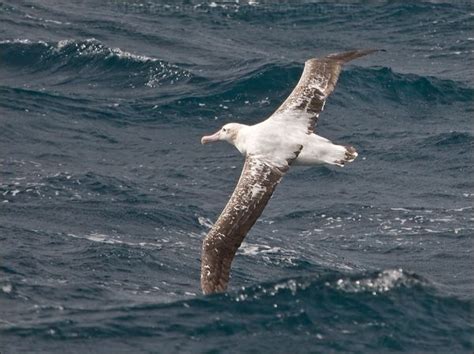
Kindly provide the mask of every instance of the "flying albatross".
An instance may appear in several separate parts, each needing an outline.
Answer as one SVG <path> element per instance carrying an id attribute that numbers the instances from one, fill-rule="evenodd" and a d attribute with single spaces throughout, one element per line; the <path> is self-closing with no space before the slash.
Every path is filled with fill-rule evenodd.
<path id="1" fill-rule="evenodd" d="M 230 199 L 216 222 L 203 241 L 201 261 L 201 287 L 204 294 L 226 291 L 232 261 L 245 236 L 262 213 L 274 190 L 291 165 L 305 165 L 328 164 L 342 166 L 358 157 L 354 147 L 337 145 L 313 132 L 320 113 L 323 109 L 327 98 L 333 91 L 344 63 L 378 50 L 355 50 L 342 53 L 331 54 L 323 58 L 314 58 L 306 61 L 302 75 L 294 90 L 278 109 L 265 121 L 251 126 L 235 123 L 226 124 L 215 134 L 202 137 L 201 144 L 217 141 L 226 141 L 236 147 L 246 158 L 240 178 Z"/>

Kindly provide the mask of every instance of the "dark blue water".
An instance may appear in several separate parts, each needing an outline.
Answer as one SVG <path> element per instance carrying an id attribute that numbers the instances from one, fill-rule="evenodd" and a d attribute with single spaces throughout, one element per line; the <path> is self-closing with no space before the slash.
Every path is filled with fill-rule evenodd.
<path id="1" fill-rule="evenodd" d="M 195 1 L 158 3 L 150 1 L 0 1 L 0 353 L 238 353 L 371 353 L 394 352 L 421 353 L 472 353 L 474 345 L 473 200 L 474 9 L 470 2 L 432 3 L 377 2 L 363 3 L 211 2 Z M 201 241 L 225 204 L 241 171 L 242 157 L 229 145 L 200 146 L 200 137 L 231 121 L 255 124 L 272 113 L 296 84 L 306 58 L 357 48 L 383 48 L 387 50 L 347 65 L 319 123 L 318 133 L 337 142 L 357 146 L 360 158 L 343 169 L 330 167 L 294 168 L 288 173 L 235 259 L 228 293 L 202 297 L 199 287 Z"/>

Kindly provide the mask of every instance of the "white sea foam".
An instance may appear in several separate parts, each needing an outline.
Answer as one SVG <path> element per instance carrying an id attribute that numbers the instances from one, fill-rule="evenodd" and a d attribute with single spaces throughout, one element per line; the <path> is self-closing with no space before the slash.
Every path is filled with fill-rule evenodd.
<path id="1" fill-rule="evenodd" d="M 13 289 L 11 284 L 7 283 L 8 284 L 2 285 L 1 289 L 3 292 L 8 294 L 11 293 L 12 289 Z"/>
<path id="2" fill-rule="evenodd" d="M 25 16 L 26 18 L 47 23 L 51 23 L 59 25 L 64 25 L 62 24 L 69 25 L 72 23 L 66 22 L 64 23 L 60 21 L 56 20 L 49 19 L 45 19 L 41 17 L 37 17 L 29 15 L 30 14 L 25 14 Z"/>
<path id="3" fill-rule="evenodd" d="M 379 273 L 376 277 L 359 279 L 357 280 L 341 278 L 335 284 L 338 289 L 348 292 L 372 292 L 374 295 L 378 293 L 389 291 L 398 286 L 411 282 L 415 282 L 415 280 L 406 275 L 402 269 L 393 269 L 389 270 L 385 270 Z"/>
<path id="4" fill-rule="evenodd" d="M 123 50 L 117 47 L 113 48 L 110 48 L 103 44 L 95 38 L 89 38 L 82 41 L 79 41 L 71 39 L 66 39 L 58 41 L 57 44 L 52 46 L 53 49 L 60 51 L 69 46 L 76 46 L 79 55 L 92 55 L 103 54 L 109 57 L 115 56 L 122 59 L 128 59 L 133 61 L 142 62 L 158 62 L 159 60 L 155 58 L 150 57 L 143 55 L 134 54 Z"/>
<path id="5" fill-rule="evenodd" d="M 7 40 L 2 40 L 1 39 L 0 44 L 39 44 L 44 46 L 48 46 L 48 43 L 45 42 L 40 40 L 41 41 L 38 41 L 34 42 L 29 39 L 23 39 L 17 38 L 19 39 Z"/>
<path id="6" fill-rule="evenodd" d="M 253 244 L 245 242 L 243 242 L 240 247 L 239 249 L 239 253 L 244 255 L 253 256 L 261 254 L 263 254 L 282 253 L 283 251 L 280 247 L 272 247 L 267 245 L 257 244 Z M 286 252 L 291 253 L 295 253 L 294 251 L 286 250 L 284 251 Z"/>
<path id="7" fill-rule="evenodd" d="M 134 242 L 124 241 L 117 239 L 105 234 L 95 233 L 88 234 L 82 236 L 69 233 L 68 236 L 73 238 L 84 239 L 94 242 L 109 244 L 117 244 L 126 245 L 134 247 L 146 247 L 157 248 L 161 249 L 162 245 L 158 243 L 140 242 Z"/>
<path id="8" fill-rule="evenodd" d="M 206 227 L 208 229 L 212 228 L 213 224 L 211 220 L 209 218 L 201 217 L 203 216 L 198 216 L 198 221 L 200 225 Z"/>

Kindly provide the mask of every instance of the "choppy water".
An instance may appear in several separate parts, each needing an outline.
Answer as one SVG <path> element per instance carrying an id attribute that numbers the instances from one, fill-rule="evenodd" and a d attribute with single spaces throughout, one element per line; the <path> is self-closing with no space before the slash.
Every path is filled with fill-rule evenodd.
<path id="1" fill-rule="evenodd" d="M 331 3 L 210 2 L 74 1 L 0 1 L 0 353 L 67 353 L 176 352 L 382 353 L 391 351 L 421 353 L 470 353 L 473 349 L 474 260 L 473 255 L 473 97 L 474 10 L 470 2 L 405 4 L 401 2 Z M 307 58 L 353 48 L 383 48 L 388 50 L 347 65 L 319 123 L 318 133 L 335 141 L 357 146 L 360 158 L 346 168 L 295 168 L 287 175 L 235 259 L 229 293 L 204 297 L 199 292 L 200 242 L 224 206 L 240 172 L 242 159 L 229 145 L 200 146 L 200 137 L 231 121 L 253 124 L 268 116 L 292 89 Z"/>

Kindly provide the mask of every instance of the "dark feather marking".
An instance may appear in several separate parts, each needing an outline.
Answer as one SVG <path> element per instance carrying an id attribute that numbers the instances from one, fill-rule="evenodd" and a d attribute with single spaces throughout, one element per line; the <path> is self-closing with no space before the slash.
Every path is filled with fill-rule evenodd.
<path id="1" fill-rule="evenodd" d="M 245 163 L 237 185 L 231 197 L 223 211 L 203 242 L 201 264 L 201 287 L 204 294 L 225 291 L 229 280 L 231 264 L 236 252 L 249 230 L 260 216 L 284 174 L 304 147 L 300 145 L 286 166 L 280 167 L 273 166 L 250 155 L 246 157 Z"/>
<path id="2" fill-rule="evenodd" d="M 315 58 L 306 61 L 302 75 L 298 83 L 292 92 L 275 113 L 282 113 L 286 111 L 300 111 L 308 114 L 305 119 L 308 119 L 307 130 L 308 133 L 313 133 L 320 113 L 324 108 L 325 100 L 333 91 L 335 87 L 340 73 L 342 69 L 342 65 L 349 61 L 376 51 L 372 50 L 358 50 L 335 54 L 331 54 L 321 59 Z"/>

